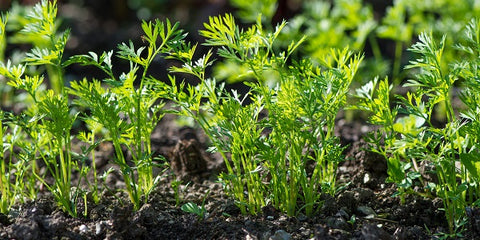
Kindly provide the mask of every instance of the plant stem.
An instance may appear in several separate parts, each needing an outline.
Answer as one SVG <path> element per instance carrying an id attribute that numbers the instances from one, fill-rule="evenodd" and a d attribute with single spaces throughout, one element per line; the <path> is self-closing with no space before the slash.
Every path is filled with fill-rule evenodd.
<path id="1" fill-rule="evenodd" d="M 401 79 L 399 79 L 402 58 L 403 48 L 403 43 L 400 41 L 396 41 L 395 48 L 395 58 L 393 68 L 392 76 L 393 82 L 397 84 L 398 86 L 400 83 Z"/>
<path id="2" fill-rule="evenodd" d="M 64 87 L 63 70 L 60 66 L 52 65 L 46 65 L 46 68 L 48 76 L 50 80 L 50 84 L 52 89 L 53 89 L 56 94 L 64 94 Z"/>
<path id="3" fill-rule="evenodd" d="M 131 201 L 134 205 L 134 210 L 138 210 L 140 205 L 139 198 L 137 191 L 138 190 L 134 180 L 132 169 L 128 166 L 126 162 L 122 151 L 121 146 L 118 140 L 117 134 L 113 134 L 113 143 L 117 160 L 117 162 L 120 166 L 125 183 L 127 190 L 127 192 L 131 200 Z"/>
<path id="4" fill-rule="evenodd" d="M 368 38 L 370 43 L 375 60 L 379 62 L 382 60 L 382 56 L 380 48 L 378 44 L 378 42 L 374 36 L 375 35 L 369 34 Z"/>
<path id="5" fill-rule="evenodd" d="M 91 153 L 92 159 L 93 176 L 94 180 L 94 187 L 93 185 L 94 191 L 93 199 L 96 205 L 99 201 L 98 188 L 98 183 L 96 165 L 95 150 L 93 149 Z M 92 130 L 91 135 L 91 143 L 89 144 L 94 145 L 95 143 L 95 132 L 96 131 Z"/>
<path id="6" fill-rule="evenodd" d="M 6 170 L 4 155 L 3 132 L 3 126 L 1 118 L 0 120 L 0 173 L 0 191 L 2 198 L 0 201 L 0 212 L 4 214 L 8 213 L 9 209 L 10 195 L 11 191 L 10 190 L 10 185 L 8 177 L 9 175 Z"/>

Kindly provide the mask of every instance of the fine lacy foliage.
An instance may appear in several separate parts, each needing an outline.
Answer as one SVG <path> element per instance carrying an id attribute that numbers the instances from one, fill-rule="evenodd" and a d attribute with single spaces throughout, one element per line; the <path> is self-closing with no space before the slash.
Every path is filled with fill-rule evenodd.
<path id="1" fill-rule="evenodd" d="M 390 102 L 390 89 L 387 80 L 381 81 L 374 80 L 357 90 L 356 98 L 360 101 L 355 108 L 371 112 L 370 123 L 382 126 L 375 134 L 371 134 L 368 139 L 373 145 L 373 151 L 380 153 L 387 159 L 389 180 L 399 185 L 399 194 L 413 193 L 413 186 L 420 185 L 424 192 L 415 192 L 424 196 L 431 196 L 432 193 L 442 198 L 450 234 L 460 234 L 465 222 L 466 208 L 477 205 L 479 195 L 478 182 L 478 129 L 478 109 L 480 99 L 478 95 L 478 61 L 464 60 L 453 63 L 445 62 L 443 54 L 446 47 L 446 35 L 437 42 L 430 33 L 424 33 L 419 36 L 419 41 L 411 47 L 410 51 L 418 54 L 418 58 L 410 63 L 406 68 L 418 70 L 413 78 L 403 85 L 411 90 L 404 96 L 397 96 L 400 104 L 392 109 L 388 106 Z M 478 20 L 472 20 L 466 30 L 467 44 L 459 44 L 456 48 L 470 55 L 474 60 L 478 58 L 479 30 Z M 464 87 L 459 96 L 467 108 L 459 115 L 452 103 L 456 83 L 461 80 Z M 439 182 L 428 181 L 425 178 L 426 172 L 420 171 L 419 164 L 432 168 Z M 433 121 L 442 115 L 446 122 L 442 127 Z"/>
<path id="2" fill-rule="evenodd" d="M 246 28 L 240 28 L 232 14 L 210 17 L 199 34 L 206 38 L 203 45 L 211 48 L 198 58 L 198 43 L 185 42 L 186 33 L 168 20 L 144 21 L 141 25 L 143 46 L 138 46 L 132 41 L 119 44 L 116 51 L 94 52 L 62 59 L 70 31 L 57 32 L 57 2 L 44 0 L 27 11 L 23 24 L 19 24 L 11 41 L 32 44 L 32 49 L 24 54 L 21 62 L 4 58 L 10 14 L 2 14 L 0 24 L 0 73 L 8 81 L 8 85 L 26 96 L 18 113 L 0 111 L 0 212 L 7 213 L 14 204 L 37 197 L 39 184 L 51 192 L 60 208 L 72 216 L 78 216 L 77 207 L 83 201 L 86 216 L 90 196 L 96 203 L 100 200 L 94 150 L 101 142 L 110 142 L 114 149 L 113 163 L 117 165 L 126 185 L 125 189 L 135 210 L 140 209 L 161 179 L 153 173 L 163 159 L 153 154 L 150 135 L 165 113 L 170 112 L 192 118 L 211 140 L 211 151 L 219 152 L 225 162 L 226 170 L 219 175 L 227 194 L 234 199 L 243 214 L 259 214 L 264 206 L 270 205 L 290 216 L 315 214 L 322 206 L 321 193 L 334 195 L 337 191 L 336 173 L 344 148 L 334 133 L 336 116 L 345 108 L 350 87 L 363 62 L 363 55 L 339 46 L 343 40 L 358 52 L 368 39 L 375 49 L 372 31 L 397 42 L 397 55 L 413 37 L 415 22 L 405 23 L 408 13 L 429 23 L 434 22 L 419 10 L 408 7 L 409 0 L 397 1 L 386 13 L 390 17 L 377 29 L 370 9 L 361 5 L 359 0 L 337 0 L 334 5 L 323 3 L 311 4 L 313 19 L 325 20 L 325 27 L 305 18 L 295 18 L 290 25 L 283 21 L 274 27 L 264 25 L 273 15 L 273 1 L 247 5 L 236 2 L 244 17 L 257 22 Z M 356 91 L 354 109 L 370 112 L 369 122 L 380 127 L 366 137 L 374 152 L 381 154 L 387 161 L 388 181 L 396 183 L 402 204 L 407 194 L 418 194 L 427 198 L 441 197 L 450 235 L 459 237 L 465 226 L 467 209 L 480 206 L 480 154 L 480 20 L 472 20 L 466 28 L 462 42 L 457 35 L 451 40 L 459 43 L 452 49 L 447 34 L 437 39 L 438 29 L 420 34 L 417 41 L 409 50 L 416 58 L 405 67 L 411 75 L 404 85 L 409 90 L 404 96 L 390 94 L 393 87 L 388 79 L 375 78 Z M 65 88 L 64 70 L 72 64 L 97 67 L 106 75 L 101 79 L 76 79 Z M 157 58 L 174 62 L 166 79 L 160 79 L 149 71 Z M 219 78 L 242 80 L 249 90 L 243 93 L 227 89 Z M 334 37 L 336 30 L 353 32 L 354 37 L 336 39 L 334 46 L 323 46 L 326 36 Z M 196 213 L 201 220 L 207 214 L 204 207 L 190 203 L 182 206 L 184 211 Z M 121 74 L 114 72 L 113 57 L 129 63 L 130 68 Z M 177 83 L 176 77 L 188 75 L 197 79 L 199 84 Z M 316 33 L 310 37 L 291 33 L 303 26 Z M 252 6 L 261 6 L 267 15 L 252 17 Z M 453 102 L 457 91 L 465 108 L 457 109 Z M 73 127 L 79 123 L 85 124 L 87 131 L 74 134 Z M 84 142 L 78 153 L 72 150 L 73 140 Z M 164 99 L 175 102 L 175 108 L 165 109 Z M 211 75 L 206 72 L 216 61 L 221 62 Z M 303 59 L 297 58 L 299 50 L 309 54 Z M 78 181 L 71 182 L 74 170 L 79 173 Z M 321 5 L 332 12 L 315 12 Z M 393 77 L 397 78 L 399 65 L 396 61 Z M 454 60 L 452 52 L 458 53 L 463 58 Z M 47 171 L 41 171 L 36 162 L 41 162 Z M 87 177 L 90 173 L 95 177 L 92 184 Z M 424 10 L 429 4 L 421 4 L 417 7 Z M 221 72 L 233 68 L 228 75 Z M 318 31 L 322 26 L 328 34 Z M 463 9 L 469 6 L 464 4 L 457 7 Z M 427 173 L 420 166 L 432 170 Z"/>
<path id="3" fill-rule="evenodd" d="M 37 191 L 36 180 L 46 187 L 53 195 L 59 206 L 66 212 L 73 216 L 77 216 L 77 203 L 85 196 L 85 192 L 78 186 L 74 186 L 72 182 L 72 173 L 75 169 L 80 172 L 80 180 L 86 177 L 85 172 L 81 170 L 85 162 L 74 160 L 74 155 L 71 149 L 72 143 L 71 130 L 77 115 L 72 113 L 68 103 L 68 98 L 63 91 L 63 81 L 62 56 L 68 36 L 68 31 L 56 37 L 56 1 L 49 2 L 44 0 L 33 7 L 26 17 L 26 23 L 23 28 L 18 34 L 25 37 L 24 41 L 31 43 L 35 46 L 25 57 L 23 63 L 16 65 L 9 61 L 0 64 L 0 74 L 9 79 L 8 85 L 28 93 L 28 109 L 19 115 L 4 114 L 2 119 L 6 123 L 8 135 L 4 136 L 6 148 L 10 156 L 7 162 L 2 164 L 2 172 L 7 178 L 2 182 L 2 191 L 9 188 L 14 194 L 2 194 L 2 212 L 7 212 L 9 208 L 18 198 L 17 194 L 26 197 L 35 199 Z M 46 67 L 53 90 L 44 90 L 43 86 L 44 77 L 39 74 L 32 74 L 26 71 L 28 67 L 38 65 Z M 53 177 L 53 182 L 46 180 L 46 173 L 39 172 L 36 162 L 38 160 L 44 163 L 49 175 Z M 2 21 L 4 25 L 8 22 L 5 16 Z M 21 147 L 19 152 L 14 151 L 14 147 Z M 2 31 L 2 40 L 7 34 Z M 16 179 L 12 183 L 6 179 Z M 14 129 L 10 135 L 9 128 Z M 11 173 L 16 173 L 13 177 Z"/>
<path id="4" fill-rule="evenodd" d="M 77 62 L 83 65 L 91 65 L 99 68 L 106 73 L 107 78 L 103 81 L 111 86 L 107 90 L 102 86 L 100 81 L 94 80 L 90 82 L 85 80 L 71 83 L 71 94 L 79 97 L 74 101 L 78 105 L 90 109 L 91 114 L 83 117 L 91 122 L 99 124 L 106 129 L 115 149 L 115 163 L 119 165 L 126 184 L 127 191 L 136 211 L 140 208 L 142 201 L 146 201 L 149 195 L 161 178 L 153 176 L 153 167 L 156 165 L 153 160 L 150 138 L 154 128 L 163 116 L 163 103 L 157 104 L 158 100 L 166 95 L 162 89 L 162 83 L 152 78 L 148 77 L 147 72 L 154 58 L 161 54 L 167 53 L 181 46 L 185 35 L 182 30 L 178 30 L 178 23 L 172 25 L 168 20 L 164 23 L 157 20 L 156 22 L 143 22 L 142 27 L 145 34 L 143 38 L 148 45 L 136 49 L 132 42 L 119 44 L 117 53 L 118 57 L 131 63 L 130 71 L 117 78 L 113 73 L 111 59 L 113 52 L 105 52 L 99 57 L 94 53 L 72 57 L 67 63 L 71 64 Z M 126 147 L 131 153 L 133 162 L 135 167 L 128 166 L 127 159 L 121 147 Z M 140 82 L 138 87 L 133 83 Z"/>
<path id="5" fill-rule="evenodd" d="M 226 162 L 227 172 L 220 175 L 227 191 L 235 200 L 243 213 L 257 214 L 268 203 L 292 216 L 303 211 L 308 215 L 313 214 L 319 206 L 319 192 L 334 194 L 336 169 L 341 157 L 342 148 L 333 134 L 335 117 L 344 104 L 349 87 L 362 58 L 347 50 L 333 51 L 324 59 L 322 67 L 314 67 L 311 62 L 304 60 L 290 64 L 287 59 L 306 38 L 290 44 L 285 51 L 277 51 L 275 45 L 276 39 L 287 23 L 280 23 L 272 34 L 264 29 L 259 18 L 256 24 L 245 30 L 238 27 L 233 17 L 228 14 L 224 16 L 212 17 L 200 33 L 207 38 L 205 45 L 219 47 L 218 55 L 245 67 L 249 76 L 255 80 L 247 85 L 252 89 L 242 97 L 235 91 L 227 92 L 221 83 L 217 88 L 215 80 L 202 77 L 211 54 L 206 55 L 196 62 L 204 64 L 193 72 L 202 82 L 195 87 L 180 85 L 186 92 L 172 89 L 172 100 L 182 107 L 179 113 L 194 118 L 205 131 L 212 141 L 213 150 L 220 152 Z M 172 68 L 174 72 L 192 73 L 191 60 L 176 58 L 184 62 L 184 66 Z M 271 77 L 280 80 L 274 87 L 269 87 Z M 172 56 L 184 56 L 183 51 Z M 208 98 L 202 105 L 202 97 Z"/>
<path id="6" fill-rule="evenodd" d="M 153 168 L 159 166 L 159 159 L 155 160 L 151 148 L 150 135 L 163 115 L 163 103 L 158 102 L 163 93 L 157 83 L 147 76 L 148 68 L 157 55 L 166 53 L 182 44 L 183 32 L 169 22 L 142 23 L 148 45 L 137 49 L 131 43 L 119 45 L 118 56 L 130 62 L 131 70 L 117 77 L 113 72 L 112 59 L 113 51 L 105 52 L 101 55 L 91 52 L 87 55 L 74 56 L 66 61 L 61 60 L 69 34 L 68 30 L 57 36 L 55 27 L 56 1 L 42 1 L 33 7 L 27 16 L 28 24 L 18 33 L 24 35 L 26 39 L 35 40 L 33 49 L 27 53 L 21 64 L 14 64 L 10 59 L 0 65 L 0 74 L 9 79 L 8 84 L 18 90 L 28 92 L 28 108 L 20 116 L 2 112 L 2 157 L 6 151 L 9 157 L 8 161 L 2 161 L 1 169 L 3 177 L 0 188 L 2 193 L 1 210 L 5 214 L 20 196 L 35 199 L 38 190 L 37 181 L 44 185 L 53 195 L 59 206 L 66 212 L 73 216 L 77 216 L 77 205 L 82 199 L 86 215 L 87 209 L 87 195 L 92 197 L 94 201 L 99 202 L 94 150 L 101 141 L 111 141 L 115 150 L 114 162 L 118 165 L 126 183 L 126 189 L 135 210 L 139 209 L 142 203 L 148 200 L 148 196 L 158 183 L 161 177 L 153 175 Z M 108 76 L 102 81 L 112 87 L 106 89 L 99 80 L 85 80 L 71 82 L 70 88 L 64 87 L 63 78 L 64 68 L 75 63 L 97 66 Z M 45 76 L 39 72 L 29 73 L 30 66 L 46 66 L 52 89 L 45 90 L 44 83 Z M 91 132 L 82 132 L 75 136 L 71 135 L 74 123 L 82 119 Z M 76 137 L 90 146 L 81 148 L 82 152 L 73 152 L 71 143 Z M 47 180 L 45 172 L 40 173 L 36 164 L 37 160 L 43 161 L 49 174 L 53 177 L 53 182 Z M 93 168 L 95 178 L 92 185 L 86 177 Z M 72 174 L 74 170 L 80 173 L 75 185 L 72 181 Z M 133 166 L 127 162 L 125 149 L 131 153 Z M 71 96 L 75 97 L 73 107 L 69 100 Z M 2 25 L 6 25 L 6 17 L 2 17 Z M 12 151 L 19 146 L 20 152 Z M 6 32 L 1 31 L 3 40 Z M 87 183 L 85 188 L 80 183 Z"/>

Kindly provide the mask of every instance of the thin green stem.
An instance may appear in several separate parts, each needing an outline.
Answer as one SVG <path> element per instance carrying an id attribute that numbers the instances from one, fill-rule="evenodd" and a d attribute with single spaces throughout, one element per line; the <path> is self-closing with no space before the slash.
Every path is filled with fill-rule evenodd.
<path id="1" fill-rule="evenodd" d="M 55 65 L 46 65 L 46 68 L 48 76 L 50 80 L 50 84 L 52 89 L 53 89 L 56 94 L 64 94 L 64 86 L 63 71 L 62 67 Z"/>
<path id="2" fill-rule="evenodd" d="M 5 214 L 8 213 L 11 199 L 11 195 L 10 184 L 8 177 L 9 177 L 9 173 L 6 170 L 6 165 L 4 157 L 3 138 L 3 125 L 1 119 L 0 121 L 0 172 L 1 176 L 0 177 L 0 187 L 2 199 L 0 201 L 0 212 Z"/>
<path id="3" fill-rule="evenodd" d="M 392 74 L 392 78 L 395 83 L 399 84 L 401 80 L 399 78 L 402 59 L 403 47 L 403 43 L 400 41 L 396 41 L 395 48 L 395 57 Z"/>
<path id="4" fill-rule="evenodd" d="M 95 150 L 92 150 L 91 154 L 92 158 L 93 177 L 94 183 L 93 187 L 94 189 L 94 202 L 97 204 L 99 201 L 100 200 L 98 194 L 98 183 L 96 165 Z M 94 145 L 95 143 L 95 132 L 96 131 L 92 130 L 91 135 L 91 143 L 89 144 Z"/>
<path id="5" fill-rule="evenodd" d="M 126 163 L 120 144 L 117 137 L 116 138 L 117 134 L 113 134 L 113 143 L 117 160 L 117 162 L 120 166 L 125 183 L 127 190 L 127 192 L 131 200 L 131 201 L 134 205 L 134 210 L 138 210 L 140 204 L 136 186 L 132 170 Z"/>
<path id="6" fill-rule="evenodd" d="M 382 61 L 382 56 L 380 48 L 378 44 L 378 42 L 373 34 L 369 34 L 368 38 L 370 43 L 375 60 L 378 62 Z"/>

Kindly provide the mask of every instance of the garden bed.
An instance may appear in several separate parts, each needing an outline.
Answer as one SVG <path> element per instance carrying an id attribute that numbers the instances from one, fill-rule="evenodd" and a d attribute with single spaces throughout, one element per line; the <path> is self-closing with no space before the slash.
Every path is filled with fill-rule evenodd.
<path id="1" fill-rule="evenodd" d="M 263 16 L 254 7 L 232 0 L 241 18 L 228 13 L 215 16 L 201 16 L 203 25 L 196 23 L 193 37 L 176 22 L 155 18 L 124 29 L 135 36 L 111 49 L 89 49 L 90 42 L 78 40 L 88 31 L 62 29 L 57 18 L 57 2 L 43 0 L 33 7 L 14 5 L 10 15 L 2 14 L 0 18 L 0 89 L 2 95 L 0 117 L 0 239 L 419 239 L 476 238 L 480 237 L 480 80 L 480 18 L 452 18 L 457 27 L 424 31 L 415 20 L 422 19 L 427 26 L 450 25 L 430 17 L 428 4 L 414 9 L 404 7 L 400 0 L 388 8 L 382 21 L 377 23 L 371 8 L 354 1 L 322 2 L 308 4 L 288 22 L 279 20 L 274 8 L 281 14 L 285 2 L 262 7 Z M 92 16 L 82 17 L 84 12 L 67 4 L 63 11 L 72 20 L 92 21 Z M 396 52 L 390 58 L 389 46 L 376 39 L 391 39 Z M 138 16 L 150 16 L 150 12 L 138 2 Z M 112 27 L 110 34 L 121 36 L 112 25 L 91 21 L 97 26 Z M 404 23 L 402 14 L 415 17 Z M 456 10 L 470 9 L 466 2 Z M 412 38 L 412 30 L 419 34 L 417 39 Z M 362 14 L 357 18 L 351 18 L 353 12 Z M 338 36 L 337 41 L 323 36 Z"/>
<path id="2" fill-rule="evenodd" d="M 191 139 L 197 140 L 208 166 L 206 172 L 185 173 L 184 179 L 193 179 L 190 184 L 181 186 L 180 196 L 182 203 L 191 202 L 201 204 L 204 198 L 207 214 L 204 220 L 199 220 L 195 214 L 182 211 L 176 204 L 175 196 L 171 186 L 172 174 L 166 172 L 161 182 L 149 199 L 137 212 L 132 211 L 132 206 L 125 193 L 112 194 L 105 190 L 100 204 L 89 203 L 87 217 L 73 218 L 59 210 L 49 193 L 41 196 L 37 201 L 14 207 L 9 216 L 1 215 L 0 238 L 5 239 L 206 239 L 378 239 L 432 239 L 433 235 L 447 232 L 447 227 L 440 199 L 428 199 L 412 195 L 407 197 L 405 204 L 401 205 L 399 197 L 393 197 L 396 191 L 395 185 L 385 183 L 387 172 L 386 162 L 382 157 L 364 150 L 365 144 L 362 140 L 362 133 L 371 129 L 359 123 L 345 123 L 341 119 L 337 125 L 338 134 L 342 134 L 342 142 L 349 145 L 345 152 L 345 160 L 339 168 L 337 179 L 342 189 L 333 197 L 325 195 L 323 199 L 325 205 L 311 217 L 303 216 L 289 217 L 268 206 L 263 209 L 263 213 L 257 216 L 242 215 L 231 199 L 225 196 L 221 184 L 216 181 L 216 173 L 222 170 L 223 166 L 217 156 L 204 153 L 206 144 L 203 133 L 189 128 L 176 126 L 173 116 L 167 117 L 159 124 L 153 136 L 154 147 L 158 153 L 168 156 L 182 155 L 189 161 L 199 161 L 198 155 L 179 152 L 175 152 L 183 141 Z M 100 173 L 109 167 L 107 162 L 112 150 L 106 147 L 104 151 L 97 153 Z M 478 217 L 470 219 L 472 224 L 464 237 L 471 240 L 478 237 Z M 112 174 L 106 183 L 111 187 L 122 188 L 123 183 L 120 176 Z"/>

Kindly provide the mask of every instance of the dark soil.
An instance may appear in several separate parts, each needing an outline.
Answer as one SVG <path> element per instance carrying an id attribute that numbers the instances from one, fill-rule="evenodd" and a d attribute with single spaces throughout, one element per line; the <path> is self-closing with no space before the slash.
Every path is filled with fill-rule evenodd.
<path id="1" fill-rule="evenodd" d="M 338 185 L 343 187 L 335 196 L 323 195 L 324 204 L 313 217 L 307 217 L 301 214 L 295 217 L 289 217 L 268 206 L 263 209 L 263 213 L 257 216 L 243 216 L 233 202 L 224 193 L 221 184 L 216 181 L 216 174 L 224 168 L 217 155 L 206 154 L 207 139 L 202 133 L 188 127 L 177 127 L 173 116 L 166 116 L 159 125 L 153 136 L 154 147 L 157 153 L 167 157 L 173 169 L 163 173 L 164 177 L 162 182 L 141 209 L 135 212 L 123 192 L 112 193 L 104 190 L 100 204 L 89 203 L 86 217 L 73 218 L 58 210 L 51 196 L 45 193 L 36 201 L 15 207 L 8 216 L 0 216 L 0 239 L 216 239 L 418 239 L 429 239 L 436 238 L 435 234 L 447 231 L 444 213 L 439 210 L 443 205 L 440 199 L 427 199 L 412 195 L 407 197 L 405 204 L 401 205 L 399 197 L 393 197 L 396 191 L 393 185 L 384 182 L 387 176 L 385 159 L 362 149 L 367 145 L 361 140 L 361 133 L 372 130 L 358 123 L 348 125 L 343 121 L 339 121 L 337 128 L 343 144 L 350 144 L 345 153 L 345 160 L 338 169 Z M 184 212 L 176 205 L 175 196 L 170 183 L 173 179 L 173 172 L 186 183 L 180 186 L 181 203 L 192 202 L 200 204 L 205 197 L 206 217 L 201 221 L 196 215 Z M 112 166 L 108 161 L 111 149 L 107 145 L 100 148 L 97 154 L 99 168 L 103 171 Z M 124 186 L 120 175 L 113 173 L 107 179 L 106 186 L 120 188 Z M 467 239 L 472 239 L 480 237 L 472 226 L 468 226 Z M 472 213 L 472 220 L 476 215 Z"/>

